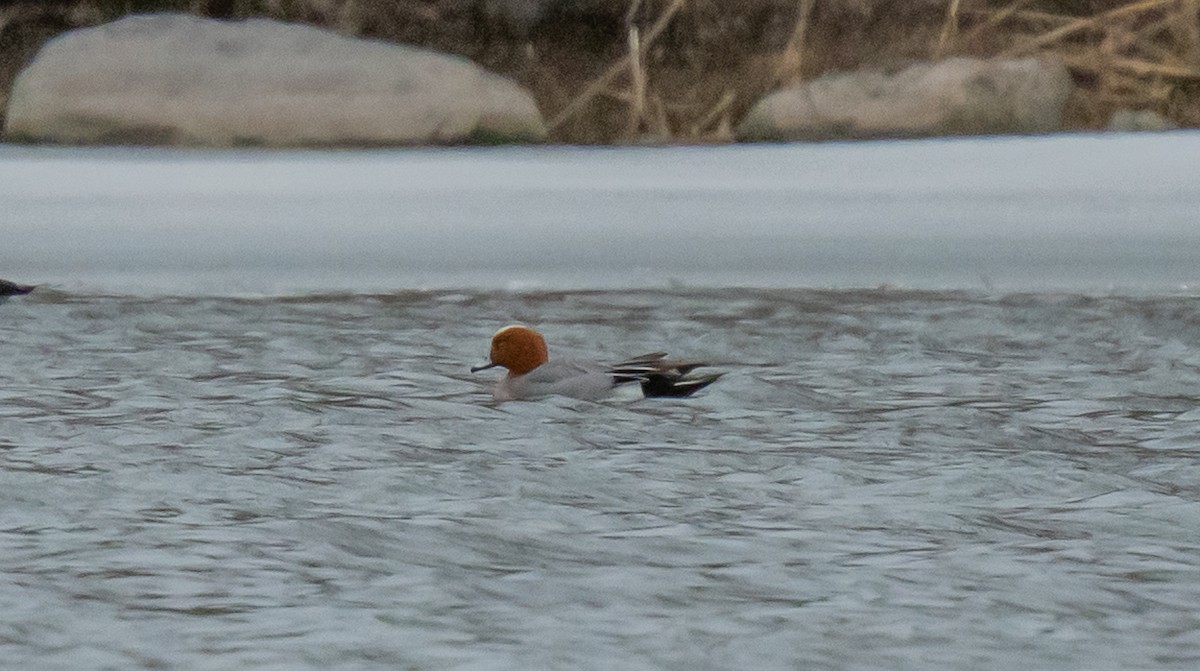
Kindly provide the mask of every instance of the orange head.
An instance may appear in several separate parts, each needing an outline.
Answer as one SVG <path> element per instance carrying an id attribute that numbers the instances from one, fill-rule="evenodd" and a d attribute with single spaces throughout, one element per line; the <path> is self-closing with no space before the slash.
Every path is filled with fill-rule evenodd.
<path id="1" fill-rule="evenodd" d="M 519 325 L 512 325 L 500 329 L 493 337 L 489 354 L 490 363 L 481 367 L 472 368 L 472 373 L 499 365 L 509 370 L 511 374 L 520 375 L 526 374 L 548 361 L 547 347 L 542 336 L 531 328 Z"/>

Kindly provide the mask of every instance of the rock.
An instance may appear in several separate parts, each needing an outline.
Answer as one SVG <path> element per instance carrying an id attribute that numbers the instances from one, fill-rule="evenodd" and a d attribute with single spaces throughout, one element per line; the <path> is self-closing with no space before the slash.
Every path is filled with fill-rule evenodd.
<path id="1" fill-rule="evenodd" d="M 1178 129 L 1178 125 L 1152 110 L 1136 110 L 1122 109 L 1114 113 L 1110 119 L 1107 129 L 1116 132 L 1162 131 Z"/>
<path id="2" fill-rule="evenodd" d="M 767 95 L 754 106 L 737 130 L 738 139 L 771 141 L 934 136 L 948 135 L 1052 132 L 1061 129 L 1064 106 L 1073 86 L 1065 65 L 1059 60 L 1034 58 L 1001 61 L 955 58 L 939 62 L 918 64 L 893 74 L 866 72 L 830 75 Z"/>
<path id="3" fill-rule="evenodd" d="M 48 43 L 16 80 L 10 98 L 6 129 L 8 140 L 73 144 L 133 143 L 202 146 L 357 146 L 438 143 L 531 141 L 545 137 L 545 125 L 531 95 L 512 81 L 486 71 L 466 59 L 403 45 L 351 38 L 314 27 L 262 19 L 228 22 L 180 14 L 131 16 L 106 25 L 66 33 Z"/>

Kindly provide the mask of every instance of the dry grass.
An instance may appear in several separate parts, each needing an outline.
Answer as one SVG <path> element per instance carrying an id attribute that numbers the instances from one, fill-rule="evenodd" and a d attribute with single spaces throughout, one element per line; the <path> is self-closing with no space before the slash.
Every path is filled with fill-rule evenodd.
<path id="1" fill-rule="evenodd" d="M 568 142 L 723 142 L 731 139 L 731 128 L 763 93 L 829 72 L 863 67 L 892 68 L 914 61 L 952 56 L 1011 57 L 1050 53 L 1063 57 L 1079 86 L 1069 111 L 1069 124 L 1079 128 L 1103 126 L 1113 111 L 1123 108 L 1155 110 L 1186 126 L 1200 126 L 1200 0 L 741 0 L 592 0 L 587 16 L 550 15 L 533 25 L 512 27 L 463 0 L 64 0 L 57 4 L 34 2 L 6 6 L 0 16 L 0 98 L 35 44 L 57 31 L 112 19 L 129 11 L 156 8 L 210 13 L 218 2 L 237 16 L 263 15 L 326 26 L 344 33 L 412 43 L 468 56 L 489 68 L 513 77 L 533 90 L 552 127 L 552 140 Z"/>
<path id="2" fill-rule="evenodd" d="M 671 10 L 682 4 L 677 13 L 663 12 L 681 24 L 681 30 L 659 56 L 644 63 L 623 55 L 554 116 L 556 138 L 568 141 L 577 139 L 568 121 L 600 109 L 592 104 L 600 94 L 629 107 L 631 118 L 643 118 L 648 110 L 658 110 L 654 121 L 613 126 L 604 141 L 631 142 L 649 135 L 679 142 L 728 141 L 731 126 L 762 93 L 831 71 L 861 67 L 895 67 L 918 59 L 937 59 L 955 55 L 1004 58 L 1053 53 L 1065 60 L 1079 86 L 1068 113 L 1071 127 L 1101 128 L 1117 109 L 1155 110 L 1185 126 L 1200 126 L 1200 0 L 1162 0 L 1067 2 L 1028 0 L 952 0 L 912 7 L 903 12 L 886 2 L 875 2 L 854 16 L 822 10 L 816 0 L 796 0 L 772 5 L 773 23 L 793 26 L 781 44 L 749 38 L 750 11 L 696 0 L 672 3 Z M 725 56 L 717 68 L 711 67 L 717 54 Z"/>
<path id="3" fill-rule="evenodd" d="M 975 25 L 959 37 L 962 51 L 975 39 L 995 45 L 987 55 L 1013 57 L 1049 52 L 1064 58 L 1079 85 L 1074 124 L 1083 127 L 1102 126 L 1114 111 L 1124 108 L 1156 110 L 1187 126 L 1200 125 L 1200 88 L 1200 0 L 1148 0 L 1095 3 L 1092 12 L 1077 14 L 1042 11 L 1036 3 L 1025 1 L 1011 2 L 999 10 L 976 9 L 972 21 Z"/>

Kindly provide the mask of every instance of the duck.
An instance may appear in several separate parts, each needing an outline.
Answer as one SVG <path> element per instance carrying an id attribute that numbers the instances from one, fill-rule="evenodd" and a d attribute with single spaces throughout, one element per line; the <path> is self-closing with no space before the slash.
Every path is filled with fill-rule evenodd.
<path id="1" fill-rule="evenodd" d="M 3 302 L 12 296 L 28 294 L 34 290 L 36 286 L 30 285 L 21 285 L 4 279 L 0 279 L 0 302 Z"/>
<path id="2" fill-rule="evenodd" d="M 639 383 L 643 397 L 688 397 L 715 382 L 724 373 L 716 373 L 694 376 L 690 375 L 695 369 L 709 365 L 705 362 L 668 359 L 666 352 L 655 352 L 635 357 L 613 365 L 606 365 L 561 358 L 550 359 L 545 338 L 531 327 L 517 324 L 501 328 L 492 336 L 488 364 L 470 368 L 473 373 L 497 367 L 507 368 L 507 373 L 496 385 L 493 395 L 495 401 L 529 400 L 554 395 L 559 395 L 588 400 L 600 400 L 621 385 Z"/>

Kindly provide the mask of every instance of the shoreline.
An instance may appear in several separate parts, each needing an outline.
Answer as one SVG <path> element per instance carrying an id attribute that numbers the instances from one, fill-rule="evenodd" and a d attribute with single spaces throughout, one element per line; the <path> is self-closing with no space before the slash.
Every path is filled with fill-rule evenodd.
<path id="1" fill-rule="evenodd" d="M 807 0 L 753 0 L 730 10 L 688 0 L 634 1 L 577 0 L 580 11 L 555 10 L 518 22 L 494 8 L 521 3 L 452 3 L 445 0 L 401 0 L 385 7 L 365 7 L 347 0 L 299 0 L 269 14 L 252 2 L 159 0 L 139 4 L 138 11 L 182 11 L 225 18 L 267 17 L 331 28 L 344 34 L 414 45 L 466 57 L 490 71 L 509 77 L 530 90 L 549 125 L 548 143 L 593 145 L 726 143 L 732 141 L 732 130 L 758 100 L 783 85 L 856 69 L 894 70 L 913 63 L 959 56 L 988 58 L 1049 55 L 1065 61 L 1075 87 L 1066 107 L 1064 130 L 1105 129 L 1115 112 L 1152 111 L 1182 128 L 1200 126 L 1200 70 L 1183 64 L 1200 62 L 1200 19 L 1190 3 L 1172 1 L 1129 3 L 1098 0 L 1083 14 L 1066 14 L 1055 2 L 901 2 L 894 0 L 818 3 Z M 47 40 L 67 30 L 104 23 L 126 13 L 98 0 L 45 3 L 7 2 L 0 5 L 0 103 L 5 102 L 14 77 Z"/>

